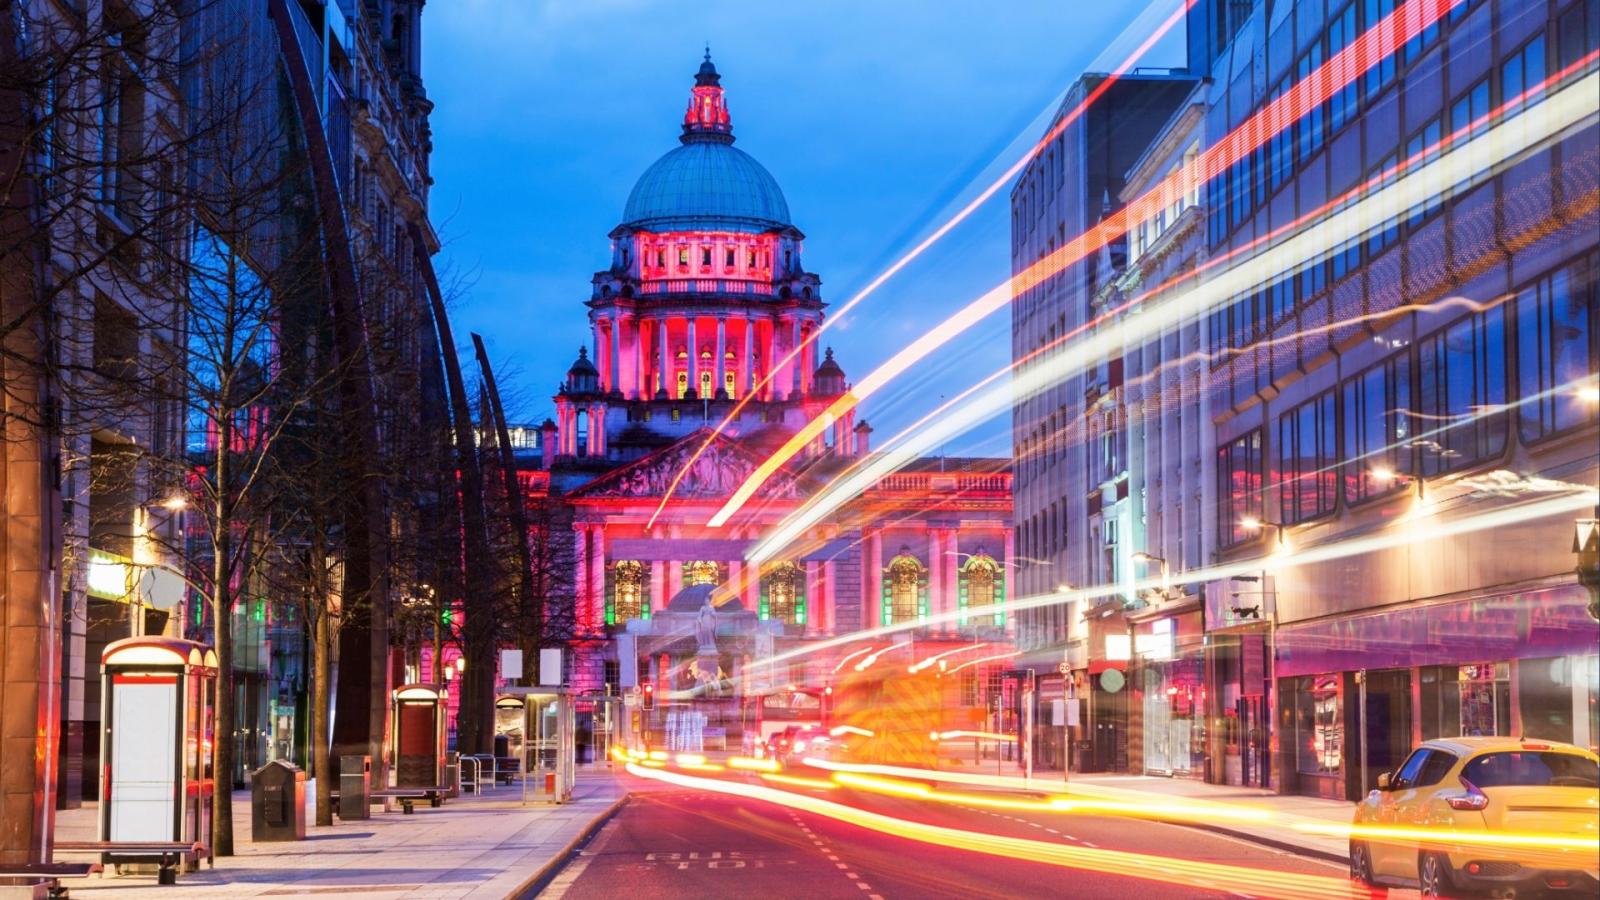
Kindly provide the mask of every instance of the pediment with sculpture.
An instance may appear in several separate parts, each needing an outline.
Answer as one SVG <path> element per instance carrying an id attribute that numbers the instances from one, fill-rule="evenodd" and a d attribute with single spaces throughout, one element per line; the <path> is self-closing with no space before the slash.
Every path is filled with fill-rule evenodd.
<path id="1" fill-rule="evenodd" d="M 719 498 L 732 495 L 755 470 L 760 462 L 753 455 L 736 447 L 731 440 L 719 437 L 697 455 L 704 440 L 703 433 L 697 433 L 625 467 L 605 475 L 575 491 L 573 496 L 593 498 L 647 498 L 664 496 L 670 488 L 675 498 Z M 759 493 L 765 497 L 784 499 L 800 499 L 800 488 L 793 475 L 779 470 L 762 485 Z M 671 487 L 681 471 L 683 476 L 676 486 Z"/>

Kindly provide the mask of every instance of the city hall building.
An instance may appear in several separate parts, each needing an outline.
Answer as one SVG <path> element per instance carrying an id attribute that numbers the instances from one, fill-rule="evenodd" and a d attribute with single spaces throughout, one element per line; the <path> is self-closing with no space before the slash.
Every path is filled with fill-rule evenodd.
<path id="1" fill-rule="evenodd" d="M 719 700 L 726 716 L 745 695 L 791 686 L 825 688 L 846 648 L 793 658 L 777 667 L 748 667 L 754 661 L 869 626 L 929 622 L 912 629 L 895 655 L 920 656 L 975 643 L 1006 646 L 1012 618 L 1003 612 L 966 617 L 961 610 L 1004 603 L 1012 554 L 1010 460 L 985 458 L 924 458 L 883 479 L 764 563 L 745 562 L 755 543 L 869 451 L 871 427 L 847 411 L 776 472 L 719 528 L 707 524 L 762 462 L 848 390 L 847 375 L 830 349 L 812 339 L 825 319 L 822 280 L 803 265 L 803 239 L 776 179 L 738 146 L 719 74 L 708 55 L 696 74 L 677 146 L 655 161 L 635 183 L 611 240 L 611 264 L 595 275 L 587 306 L 594 339 L 572 364 L 555 399 L 556 417 L 542 428 L 540 472 L 523 473 L 534 496 L 559 498 L 571 511 L 575 548 L 570 683 L 582 691 L 603 692 L 637 676 L 664 697 L 682 691 Z M 708 605 L 715 625 L 712 641 L 697 639 Z"/>

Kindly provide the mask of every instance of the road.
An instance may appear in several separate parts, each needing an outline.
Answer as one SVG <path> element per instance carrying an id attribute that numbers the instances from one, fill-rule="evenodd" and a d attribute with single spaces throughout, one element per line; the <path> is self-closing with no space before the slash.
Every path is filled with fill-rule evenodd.
<path id="1" fill-rule="evenodd" d="M 1213 863 L 1235 868 L 1164 877 L 1135 859 L 1107 853 L 1103 862 L 1074 867 L 992 855 L 879 832 L 766 801 L 715 792 L 672 787 L 639 792 L 546 887 L 541 898 L 691 898 L 725 897 L 888 898 L 1137 897 L 1141 899 L 1298 895 L 1270 883 L 1281 874 L 1315 876 L 1324 896 L 1351 896 L 1343 867 L 1184 827 L 1112 817 L 1070 816 L 948 806 L 844 791 L 828 792 L 826 799 L 912 821 L 1006 837 L 1108 851 L 1130 851 L 1175 862 L 1178 870 L 1203 869 L 1189 863 Z M 1265 883 L 1247 884 L 1247 877 L 1266 870 Z M 1238 880 L 1216 871 L 1241 873 Z"/>

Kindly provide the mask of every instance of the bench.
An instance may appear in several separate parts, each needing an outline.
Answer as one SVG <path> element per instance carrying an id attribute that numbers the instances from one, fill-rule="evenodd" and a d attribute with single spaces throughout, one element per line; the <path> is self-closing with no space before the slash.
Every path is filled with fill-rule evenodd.
<path id="1" fill-rule="evenodd" d="M 520 772 L 520 759 L 516 757 L 496 757 L 494 771 L 496 779 L 500 784 L 511 785 Z"/>
<path id="2" fill-rule="evenodd" d="M 66 900 L 69 891 L 59 884 L 62 877 L 83 877 L 101 872 L 102 866 L 97 863 L 38 863 L 36 864 L 0 864 L 0 879 L 18 879 L 47 884 L 48 896 L 54 900 Z"/>
<path id="3" fill-rule="evenodd" d="M 441 806 L 448 790 L 448 786 L 431 786 L 421 787 L 407 786 L 371 791 L 369 797 L 375 799 L 389 799 L 398 800 L 402 805 L 404 814 L 413 814 L 413 806 L 416 801 L 426 799 L 431 807 L 437 808 Z"/>
<path id="4" fill-rule="evenodd" d="M 102 862 L 115 863 L 119 861 L 107 858 L 113 855 L 140 857 L 155 857 L 158 863 L 158 884 L 167 885 L 176 884 L 179 865 L 186 854 L 200 855 L 206 852 L 205 846 L 199 842 L 129 841 L 66 841 L 54 843 L 54 849 L 58 852 L 98 852 L 102 854 Z M 214 869 L 215 859 L 206 854 Z"/>

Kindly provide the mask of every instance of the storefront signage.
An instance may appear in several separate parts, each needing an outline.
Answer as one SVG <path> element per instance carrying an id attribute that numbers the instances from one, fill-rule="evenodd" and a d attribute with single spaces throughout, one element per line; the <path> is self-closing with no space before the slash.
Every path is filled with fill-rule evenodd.
<path id="1" fill-rule="evenodd" d="M 1105 638 L 1105 659 L 1112 661 L 1128 661 L 1131 657 L 1131 637 L 1126 634 L 1107 634 Z"/>

